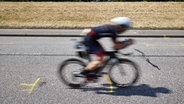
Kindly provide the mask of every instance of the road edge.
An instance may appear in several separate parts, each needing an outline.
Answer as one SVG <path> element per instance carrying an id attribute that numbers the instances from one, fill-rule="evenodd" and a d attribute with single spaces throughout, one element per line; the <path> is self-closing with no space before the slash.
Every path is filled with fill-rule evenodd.
<path id="1" fill-rule="evenodd" d="M 85 35 L 81 35 L 81 31 L 84 29 L 0 29 L 0 37 L 5 37 L 3 36 L 10 37 L 82 37 Z M 171 37 L 184 38 L 184 30 L 141 30 L 133 29 L 119 35 L 121 37 L 134 37 L 138 38 L 145 37 L 156 37 L 154 38 L 166 37 L 164 38 Z"/>

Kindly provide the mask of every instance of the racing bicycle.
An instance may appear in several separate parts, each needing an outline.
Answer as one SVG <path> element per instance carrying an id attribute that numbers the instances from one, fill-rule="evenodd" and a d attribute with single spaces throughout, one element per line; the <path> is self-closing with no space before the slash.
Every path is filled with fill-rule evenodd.
<path id="1" fill-rule="evenodd" d="M 77 49 L 76 53 L 78 54 L 75 54 L 81 58 L 71 58 L 64 61 L 60 66 L 58 71 L 59 75 L 59 77 L 62 81 L 63 83 L 72 88 L 78 88 L 82 87 L 91 82 L 98 82 L 99 78 L 103 76 L 104 75 L 108 75 L 110 80 L 111 81 L 113 86 L 120 87 L 127 87 L 131 86 L 137 82 L 139 78 L 139 70 L 138 65 L 134 62 L 126 58 L 120 58 L 119 55 L 124 55 L 126 56 L 131 55 L 130 53 L 126 54 L 121 53 L 118 51 L 109 51 L 105 52 L 105 55 L 108 57 L 104 63 L 97 69 L 99 70 L 94 73 L 89 74 L 84 77 L 80 77 L 75 75 L 75 72 L 80 70 L 85 67 L 90 60 L 91 60 L 87 50 L 88 50 L 83 41 L 76 41 L 74 47 L 75 45 L 75 49 Z M 87 62 L 85 61 L 83 60 L 87 60 Z"/>

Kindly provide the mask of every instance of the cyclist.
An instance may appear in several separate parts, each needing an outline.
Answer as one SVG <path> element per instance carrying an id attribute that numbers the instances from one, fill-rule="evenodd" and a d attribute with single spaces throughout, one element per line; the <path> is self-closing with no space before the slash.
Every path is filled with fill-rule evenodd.
<path id="1" fill-rule="evenodd" d="M 114 44 L 114 47 L 112 47 L 116 50 L 122 49 L 134 43 L 132 39 L 130 39 L 126 41 L 121 42 L 117 40 L 117 34 L 123 33 L 131 27 L 131 20 L 127 17 L 118 17 L 111 19 L 112 24 L 105 24 L 96 26 L 91 28 L 87 31 L 87 35 L 84 38 L 84 44 L 88 47 L 88 51 L 90 55 L 91 59 L 91 61 L 85 68 L 80 71 L 75 73 L 75 75 L 80 76 L 85 76 L 90 73 L 93 72 L 97 71 L 99 66 L 105 61 L 105 52 L 103 48 L 99 42 L 98 43 L 98 39 L 105 37 L 107 37 L 111 38 Z"/>

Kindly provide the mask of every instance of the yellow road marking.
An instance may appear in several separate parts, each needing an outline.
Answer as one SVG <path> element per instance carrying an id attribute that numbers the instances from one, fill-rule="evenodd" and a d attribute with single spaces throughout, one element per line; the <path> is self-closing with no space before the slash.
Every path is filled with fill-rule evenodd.
<path id="1" fill-rule="evenodd" d="M 16 43 L 12 42 L 0 42 L 0 45 L 14 45 Z"/>
<path id="2" fill-rule="evenodd" d="M 37 78 L 35 82 L 31 84 L 23 83 L 20 84 L 20 86 L 27 86 L 32 88 L 24 90 L 23 91 L 29 92 L 27 93 L 32 93 L 33 90 L 36 85 L 40 79 L 41 78 Z"/>
<path id="3" fill-rule="evenodd" d="M 163 38 L 165 39 L 169 39 L 170 37 L 166 35 L 165 34 Z"/>
<path id="4" fill-rule="evenodd" d="M 108 92 L 113 92 L 113 89 L 112 82 L 107 74 L 107 77 L 106 77 L 110 85 L 110 91 Z"/>
<path id="5" fill-rule="evenodd" d="M 145 44 L 146 47 L 157 47 L 155 46 L 160 47 L 158 46 L 165 47 L 183 47 L 184 45 L 184 43 L 176 43 L 174 44 Z"/>

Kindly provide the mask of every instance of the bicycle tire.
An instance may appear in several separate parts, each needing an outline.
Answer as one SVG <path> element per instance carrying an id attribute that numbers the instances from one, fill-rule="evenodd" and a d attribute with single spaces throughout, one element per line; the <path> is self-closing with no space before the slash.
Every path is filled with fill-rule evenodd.
<path id="1" fill-rule="evenodd" d="M 109 76 L 111 81 L 114 86 L 121 87 L 127 87 L 131 86 L 137 82 L 139 78 L 140 71 L 137 64 L 130 60 L 126 59 L 119 59 L 119 62 L 112 65 L 109 70 Z M 125 72 L 126 68 L 129 70 L 126 71 L 132 71 L 129 74 L 133 74 L 130 79 L 126 78 L 125 79 L 125 75 L 119 75 L 119 76 L 117 75 L 121 73 L 126 74 L 129 72 Z M 119 65 L 123 66 L 120 68 L 122 69 L 118 68 L 119 71 L 125 71 L 123 72 L 118 73 L 115 69 L 115 67 L 119 66 Z M 129 69 L 128 68 L 130 65 L 131 70 Z M 112 72 L 117 72 L 115 73 Z M 130 77 L 129 75 L 127 76 Z"/>
<path id="2" fill-rule="evenodd" d="M 67 79 L 66 74 L 68 74 L 72 76 L 72 73 L 65 73 L 65 71 L 68 71 L 72 69 L 75 71 L 78 69 L 76 66 L 72 66 L 72 64 L 76 64 L 77 65 L 81 68 L 85 67 L 87 65 L 85 63 L 80 60 L 76 59 L 69 59 L 65 61 L 60 65 L 58 73 L 59 73 L 59 77 L 64 84 L 72 88 L 79 88 L 83 86 L 84 86 L 85 82 L 85 77 L 84 79 L 83 77 L 84 81 L 78 82 L 73 81 L 73 83 L 68 77 Z M 68 67 L 71 66 L 71 68 Z"/>

